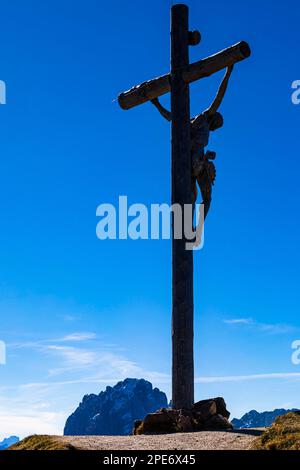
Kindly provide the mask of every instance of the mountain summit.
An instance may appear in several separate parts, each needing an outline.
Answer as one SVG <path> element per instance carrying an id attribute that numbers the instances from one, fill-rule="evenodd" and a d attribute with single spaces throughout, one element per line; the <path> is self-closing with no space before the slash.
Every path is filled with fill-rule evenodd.
<path id="1" fill-rule="evenodd" d="M 133 429 L 135 420 L 141 420 L 148 414 L 168 406 L 166 395 L 157 388 L 153 388 L 151 383 L 143 379 L 136 379 L 128 378 L 118 383 L 113 387 L 108 386 L 106 390 L 97 395 L 93 394 L 84 396 L 83 400 L 73 414 L 67 419 L 64 431 L 64 435 L 127 435 L 131 434 Z"/>
<path id="2" fill-rule="evenodd" d="M 1 442 L 0 443 L 0 450 L 4 450 L 11 446 L 12 445 L 18 442 L 19 442 L 19 437 L 15 436 L 11 436 L 7 438 L 6 438 Z"/>
<path id="3" fill-rule="evenodd" d="M 287 410 L 285 409 L 276 409 L 272 411 L 259 412 L 255 410 L 252 410 L 244 415 L 241 419 L 234 418 L 231 422 L 234 428 L 237 429 L 247 428 L 266 427 L 271 426 L 277 417 L 286 414 L 290 412 L 299 411 L 296 409 Z"/>

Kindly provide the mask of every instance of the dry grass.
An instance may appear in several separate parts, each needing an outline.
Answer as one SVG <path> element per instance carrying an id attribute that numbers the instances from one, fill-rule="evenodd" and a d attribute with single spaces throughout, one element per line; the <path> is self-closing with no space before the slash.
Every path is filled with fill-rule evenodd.
<path id="1" fill-rule="evenodd" d="M 54 450 L 75 450 L 74 446 L 68 443 L 63 441 L 60 437 L 43 435 L 32 435 L 15 444 L 6 450 L 39 450 L 43 451 Z"/>
<path id="2" fill-rule="evenodd" d="M 258 439 L 256 439 L 251 447 L 254 450 L 300 450 L 300 412 L 292 412 L 277 418 L 271 427 L 264 432 Z"/>

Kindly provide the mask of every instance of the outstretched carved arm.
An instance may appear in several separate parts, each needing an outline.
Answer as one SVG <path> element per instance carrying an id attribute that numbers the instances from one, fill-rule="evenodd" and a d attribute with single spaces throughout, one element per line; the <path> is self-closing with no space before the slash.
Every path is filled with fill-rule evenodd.
<path id="1" fill-rule="evenodd" d="M 208 114 L 211 115 L 215 114 L 221 104 L 227 89 L 229 79 L 233 69 L 233 65 L 228 67 L 225 75 L 220 86 L 216 96 L 213 102 L 210 107 L 207 111 Z"/>
<path id="2" fill-rule="evenodd" d="M 151 100 L 151 102 L 158 110 L 163 117 L 170 122 L 172 119 L 171 112 L 164 108 L 159 101 L 158 98 L 154 98 L 156 99 Z"/>

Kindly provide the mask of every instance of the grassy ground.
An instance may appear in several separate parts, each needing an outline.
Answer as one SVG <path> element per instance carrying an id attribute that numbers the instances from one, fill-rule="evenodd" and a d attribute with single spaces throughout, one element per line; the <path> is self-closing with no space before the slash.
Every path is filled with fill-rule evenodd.
<path id="1" fill-rule="evenodd" d="M 259 438 L 254 441 L 251 448 L 255 450 L 300 450 L 300 412 L 294 412 L 278 417 L 275 421 L 272 426 L 263 433 Z"/>
<path id="2" fill-rule="evenodd" d="M 8 450 L 74 450 L 74 448 L 71 444 L 64 442 L 58 437 L 43 435 L 34 435 L 28 437 L 24 439 L 18 443 L 10 447 Z"/>

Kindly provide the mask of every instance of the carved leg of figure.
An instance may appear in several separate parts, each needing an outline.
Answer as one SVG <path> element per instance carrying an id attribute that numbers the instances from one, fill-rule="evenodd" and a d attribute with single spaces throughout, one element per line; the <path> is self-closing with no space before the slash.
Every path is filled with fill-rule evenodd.
<path id="1" fill-rule="evenodd" d="M 202 202 L 204 205 L 204 220 L 205 220 L 209 210 L 211 203 L 212 197 L 211 199 L 212 189 L 212 185 L 210 180 L 206 171 L 205 171 L 198 175 L 197 179 L 200 189 L 203 201 Z"/>
<path id="2" fill-rule="evenodd" d="M 192 214 L 193 228 L 193 232 L 195 232 L 194 218 L 195 216 L 195 208 L 197 197 L 198 192 L 197 187 L 197 181 L 195 176 L 192 176 L 192 191 L 193 189 L 192 199 L 193 209 Z"/>
<path id="3" fill-rule="evenodd" d="M 203 171 L 205 162 L 205 156 L 204 147 L 202 146 L 195 145 L 192 140 L 191 146 L 192 146 L 191 154 L 192 164 L 192 173 L 195 177 Z"/>
<path id="4" fill-rule="evenodd" d="M 207 198 L 203 200 L 204 208 L 204 220 L 205 220 L 207 215 L 210 208 L 212 198 L 211 200 L 211 198 Z"/>

